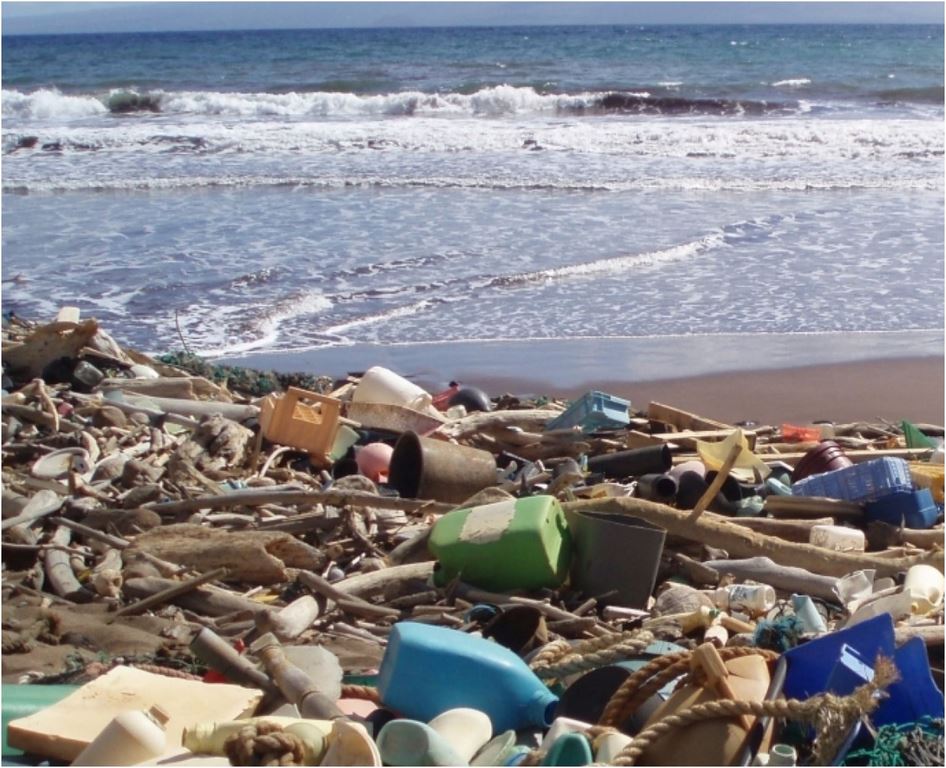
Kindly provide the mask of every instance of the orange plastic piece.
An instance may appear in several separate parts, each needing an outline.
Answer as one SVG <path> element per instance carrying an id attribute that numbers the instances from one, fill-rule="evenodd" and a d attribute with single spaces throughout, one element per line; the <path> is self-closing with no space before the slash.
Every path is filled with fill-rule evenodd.
<path id="1" fill-rule="evenodd" d="M 328 455 L 333 446 L 340 422 L 341 400 L 291 386 L 283 396 L 269 395 L 261 401 L 259 419 L 263 434 L 269 441 L 308 452 L 312 460 L 322 465 L 331 464 Z"/>
<path id="2" fill-rule="evenodd" d="M 782 439 L 786 442 L 817 442 L 821 440 L 821 430 L 817 427 L 804 427 L 787 424 L 781 424 Z"/>

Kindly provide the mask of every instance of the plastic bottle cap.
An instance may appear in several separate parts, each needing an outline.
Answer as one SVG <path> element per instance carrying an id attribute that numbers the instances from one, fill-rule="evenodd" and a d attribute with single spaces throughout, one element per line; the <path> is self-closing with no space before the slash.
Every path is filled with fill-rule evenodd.
<path id="1" fill-rule="evenodd" d="M 158 705 L 153 705 L 148 709 L 148 713 L 162 728 L 170 719 L 170 714 Z"/>

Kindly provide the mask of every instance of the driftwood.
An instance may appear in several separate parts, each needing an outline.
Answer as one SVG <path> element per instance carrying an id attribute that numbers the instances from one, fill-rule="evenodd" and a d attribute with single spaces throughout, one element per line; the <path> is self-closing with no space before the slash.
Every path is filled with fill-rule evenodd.
<path id="1" fill-rule="evenodd" d="M 75 602 L 89 602 L 94 595 L 83 587 L 76 578 L 70 563 L 70 554 L 67 549 L 71 540 L 71 530 L 60 525 L 49 540 L 51 544 L 56 545 L 55 549 L 47 549 L 43 553 L 46 577 L 54 592 L 59 596 Z"/>
<path id="2" fill-rule="evenodd" d="M 4 531 L 17 525 L 28 524 L 58 511 L 62 506 L 65 500 L 53 491 L 45 490 L 40 490 L 25 505 L 20 513 L 14 516 L 3 520 L 0 524 L 0 530 Z"/>
<path id="3" fill-rule="evenodd" d="M 226 576 L 226 568 L 217 568 L 200 575 L 180 582 L 174 586 L 167 588 L 120 609 L 108 619 L 109 623 L 120 617 L 143 611 L 172 600 L 176 597 L 187 593 L 208 582 Z"/>
<path id="4" fill-rule="evenodd" d="M 432 574 L 435 562 L 423 562 L 395 566 L 371 572 L 357 574 L 334 583 L 332 587 L 349 595 L 363 597 L 371 595 L 383 590 L 386 594 L 390 591 L 396 591 L 408 583 L 415 580 L 426 581 Z"/>
<path id="5" fill-rule="evenodd" d="M 152 402 L 165 412 L 199 419 L 209 415 L 219 414 L 225 418 L 240 422 L 259 415 L 259 407 L 251 405 L 243 405 L 226 402 L 196 400 L 165 397 L 156 397 L 148 396 L 147 400 L 133 395 L 126 395 L 126 401 L 133 405 Z"/>
<path id="6" fill-rule="evenodd" d="M 326 561 L 324 553 L 282 532 L 246 531 L 223 531 L 203 526 L 184 523 L 156 528 L 139 535 L 135 540 L 135 548 L 171 562 L 203 570 L 224 566 L 229 571 L 227 579 L 255 584 L 283 583 L 289 579 L 287 567 L 314 569 L 322 568 Z"/>
<path id="7" fill-rule="evenodd" d="M 306 505 L 325 504 L 335 506 L 369 507 L 410 511 L 426 511 L 441 513 L 455 509 L 454 505 L 430 501 L 384 497 L 364 492 L 319 491 L 257 489 L 214 496 L 207 496 L 176 502 L 149 503 L 146 507 L 162 515 L 171 516 L 190 513 L 203 509 L 218 509 L 239 506 L 260 506 L 268 504 L 295 505 Z"/>
<path id="8" fill-rule="evenodd" d="M 916 529 L 900 528 L 878 521 L 867 524 L 867 538 L 872 548 L 885 548 L 908 544 L 923 549 L 942 548 L 944 543 L 944 531 L 942 527 L 925 530 Z"/>
<path id="9" fill-rule="evenodd" d="M 164 376 L 156 379 L 105 378 L 98 386 L 104 391 L 118 389 L 150 396 L 190 399 L 196 399 L 206 397 L 221 402 L 232 402 L 232 397 L 226 389 L 202 377 L 196 376 Z"/>
<path id="10" fill-rule="evenodd" d="M 371 603 L 336 586 L 317 574 L 310 571 L 299 571 L 298 578 L 305 586 L 333 601 L 346 612 L 371 618 L 389 618 L 398 619 L 402 615 L 400 611 Z M 327 610 L 331 610 L 331 606 L 327 606 Z"/>
<path id="11" fill-rule="evenodd" d="M 866 554 L 833 552 L 809 545 L 785 541 L 758 533 L 719 519 L 703 518 L 691 521 L 688 514 L 664 505 L 635 498 L 626 497 L 565 503 L 565 509 L 576 511 L 593 510 L 623 514 L 640 518 L 666 529 L 669 534 L 723 549 L 734 557 L 767 556 L 780 565 L 799 567 L 824 576 L 842 576 L 856 570 L 874 568 L 879 576 L 892 576 L 916 564 L 930 564 L 942 571 L 944 567 L 942 551 L 889 560 Z"/>
<path id="12" fill-rule="evenodd" d="M 653 401 L 647 407 L 647 415 L 650 420 L 670 425 L 679 430 L 727 430 L 732 431 L 733 427 L 722 422 L 701 416 L 661 403 Z"/>
<path id="13" fill-rule="evenodd" d="M 806 594 L 836 603 L 840 601 L 834 591 L 838 578 L 819 575 L 801 568 L 779 565 L 766 557 L 754 557 L 740 560 L 720 560 L 703 562 L 703 566 L 714 569 L 721 574 L 730 574 L 740 580 L 751 580 L 770 585 L 777 590 Z"/>
<path id="14" fill-rule="evenodd" d="M 827 517 L 808 519 L 782 519 L 743 517 L 724 518 L 729 522 L 767 535 L 774 536 L 789 541 L 804 543 L 809 543 L 811 528 L 817 525 L 835 525 L 835 518 Z"/>
<path id="15" fill-rule="evenodd" d="M 283 608 L 265 613 L 256 614 L 256 628 L 263 633 L 273 633 L 282 643 L 296 638 L 312 626 L 320 614 L 320 607 L 317 600 L 311 595 L 304 595 Z"/>
<path id="16" fill-rule="evenodd" d="M 224 616 L 240 612 L 246 612 L 251 616 L 264 612 L 270 612 L 271 608 L 263 604 L 218 588 L 207 586 L 202 586 L 184 594 L 180 594 L 170 599 L 172 603 L 202 615 L 214 617 Z M 181 582 L 171 579 L 156 577 L 131 578 L 124 582 L 123 591 L 126 596 L 142 598 L 157 594 L 163 591 L 180 586 Z"/>
<path id="17" fill-rule="evenodd" d="M 497 428 L 518 427 L 528 431 L 541 431 L 545 424 L 561 414 L 560 410 L 540 409 L 533 410 L 510 410 L 487 412 L 477 412 L 447 424 L 439 429 L 438 433 L 454 439 L 460 439 L 482 432 L 488 432 Z"/>
<path id="18" fill-rule="evenodd" d="M 912 626 L 908 624 L 895 626 L 895 641 L 898 646 L 901 645 L 914 637 L 921 637 L 926 645 L 943 646 L 946 639 L 943 624 L 932 625 L 922 625 Z M 940 660 L 942 660 L 942 652 L 940 652 Z"/>
<path id="19" fill-rule="evenodd" d="M 557 621 L 580 622 L 582 617 L 539 600 L 493 592 L 477 588 L 459 581 L 454 588 L 455 594 L 473 601 L 500 604 L 508 604 L 525 605 L 534 607 L 550 619 Z M 603 625 L 597 625 L 588 630 L 588 633 L 597 636 L 612 634 L 617 631 Z"/>

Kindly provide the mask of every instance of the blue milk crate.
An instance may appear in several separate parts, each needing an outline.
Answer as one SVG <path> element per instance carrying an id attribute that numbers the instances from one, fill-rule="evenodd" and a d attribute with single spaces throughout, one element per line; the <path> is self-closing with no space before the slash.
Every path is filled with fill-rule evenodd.
<path id="1" fill-rule="evenodd" d="M 913 487 L 908 464 L 904 459 L 884 457 L 805 478 L 792 485 L 792 495 L 805 496 L 826 497 L 854 502 L 870 502 L 899 491 L 911 491 Z"/>
<path id="2" fill-rule="evenodd" d="M 591 391 L 571 404 L 565 411 L 546 425 L 546 430 L 566 429 L 578 425 L 585 434 L 604 429 L 619 429 L 628 425 L 630 401 L 598 391 Z"/>
<path id="3" fill-rule="evenodd" d="M 865 508 L 865 518 L 868 522 L 879 521 L 899 527 L 902 523 L 905 527 L 913 529 L 928 529 L 934 525 L 938 517 L 939 511 L 928 488 L 912 491 L 901 491 L 889 494 L 867 504 Z"/>

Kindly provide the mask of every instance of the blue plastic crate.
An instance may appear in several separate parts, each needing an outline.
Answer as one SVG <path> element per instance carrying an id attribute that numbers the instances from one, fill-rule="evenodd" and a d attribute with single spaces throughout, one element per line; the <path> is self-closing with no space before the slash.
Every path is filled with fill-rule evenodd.
<path id="1" fill-rule="evenodd" d="M 903 459 L 888 457 L 883 457 L 840 469 L 807 477 L 793 484 L 792 495 L 825 497 L 855 502 L 871 502 L 895 492 L 909 491 L 913 489 L 908 463 Z"/>
<path id="2" fill-rule="evenodd" d="M 868 522 L 879 521 L 896 526 L 904 525 L 908 528 L 917 529 L 927 529 L 933 526 L 937 519 L 939 512 L 929 489 L 920 489 L 913 491 L 903 491 L 889 494 L 866 505 L 865 510 L 865 517 Z"/>
<path id="3" fill-rule="evenodd" d="M 588 433 L 603 429 L 619 429 L 628 425 L 630 401 L 598 391 L 591 391 L 571 404 L 565 411 L 546 425 L 546 430 L 566 429 L 575 426 L 581 426 L 582 432 Z"/>

